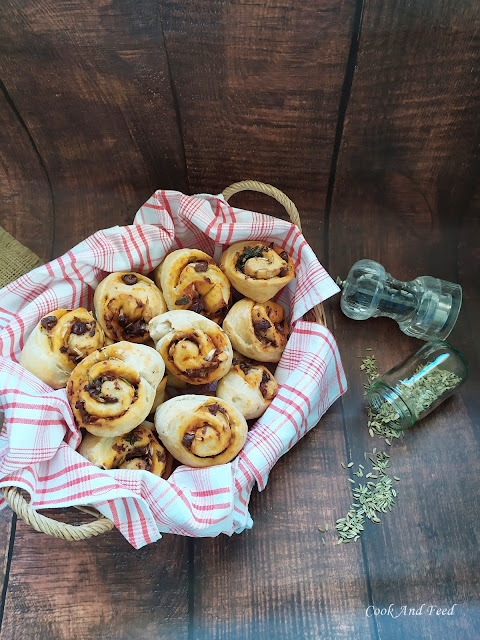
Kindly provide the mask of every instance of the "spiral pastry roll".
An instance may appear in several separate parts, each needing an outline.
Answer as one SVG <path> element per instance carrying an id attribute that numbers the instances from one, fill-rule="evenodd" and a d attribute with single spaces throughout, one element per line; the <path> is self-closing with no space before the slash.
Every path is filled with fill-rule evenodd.
<path id="1" fill-rule="evenodd" d="M 200 314 L 220 324 L 226 315 L 230 303 L 231 289 L 229 280 L 208 254 L 196 249 L 180 249 L 170 253 L 154 272 L 155 281 L 162 291 L 169 310 L 178 310 L 187 309 Z"/>
<path id="2" fill-rule="evenodd" d="M 246 419 L 256 419 L 264 413 L 278 392 L 278 385 L 272 373 L 263 365 L 235 355 L 230 372 L 217 383 L 216 396 L 226 401 L 239 410 Z"/>
<path id="3" fill-rule="evenodd" d="M 277 303 L 270 301 L 264 304 L 256 303 L 250 299 L 246 298 L 239 301 L 231 308 L 224 321 L 223 327 L 230 339 L 234 349 L 246 357 L 263 362 L 279 362 L 288 339 L 288 327 L 283 307 Z"/>
<path id="4" fill-rule="evenodd" d="M 149 325 L 149 331 L 156 344 L 156 348 L 164 360 L 167 370 L 179 381 L 193 385 L 208 384 L 223 377 L 230 369 L 233 356 L 233 350 L 229 339 L 224 331 L 214 322 L 191 311 L 170 311 L 153 319 Z"/>
<path id="5" fill-rule="evenodd" d="M 84 437 L 79 447 L 78 452 L 93 464 L 103 469 L 124 469 L 147 470 L 160 477 L 167 478 L 171 471 L 173 459 L 159 441 L 155 433 L 148 427 L 148 423 L 143 423 L 124 436 L 112 437 L 101 437 L 88 433 Z"/>
<path id="6" fill-rule="evenodd" d="M 116 341 L 125 340 L 136 343 L 145 343 L 149 341 L 148 323 L 154 316 L 164 313 L 167 309 L 161 292 L 152 280 L 138 273 L 126 272 L 116 272 L 109 275 L 98 284 L 94 296 L 94 304 L 95 314 L 107 337 Z"/>
<path id="7" fill-rule="evenodd" d="M 83 308 L 79 308 L 74 310 L 58 309 L 43 317 L 28 338 L 20 355 L 19 363 L 25 368 L 54 389 L 65 387 L 71 374 L 77 363 L 94 351 L 104 346 L 105 340 L 104 332 L 90 312 Z"/>
<path id="8" fill-rule="evenodd" d="M 167 401 L 158 408 L 155 415 L 155 425 L 160 438 L 167 449 L 175 458 L 184 464 L 193 467 L 207 467 L 227 463 L 234 459 L 244 445 L 248 429 L 245 419 L 237 409 L 223 400 L 202 395 L 182 395 Z"/>
<path id="9" fill-rule="evenodd" d="M 286 252 L 273 243 L 263 243 L 256 241 L 243 241 L 234 244 L 224 251 L 220 259 L 219 265 L 237 291 L 257 302 L 263 303 L 269 300 L 289 282 L 294 278 L 295 274 L 293 262 Z"/>
<path id="10" fill-rule="evenodd" d="M 79 427 L 83 427 L 92 434 L 103 437 L 124 435 L 143 422 L 151 411 L 158 386 L 162 379 L 165 369 L 161 356 L 152 348 L 145 345 L 136 345 L 123 341 L 103 348 L 91 354 L 76 366 L 70 377 L 67 387 L 67 395 L 76 421 Z"/>

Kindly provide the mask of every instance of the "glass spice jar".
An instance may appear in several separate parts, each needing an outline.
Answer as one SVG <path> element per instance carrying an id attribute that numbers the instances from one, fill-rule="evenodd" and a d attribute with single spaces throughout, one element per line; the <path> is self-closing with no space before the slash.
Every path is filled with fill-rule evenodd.
<path id="1" fill-rule="evenodd" d="M 374 420 L 397 430 L 404 430 L 423 418 L 450 396 L 464 383 L 468 376 L 468 364 L 462 354 L 447 342 L 440 340 L 433 340 L 425 344 L 414 354 L 375 380 L 365 394 Z"/>

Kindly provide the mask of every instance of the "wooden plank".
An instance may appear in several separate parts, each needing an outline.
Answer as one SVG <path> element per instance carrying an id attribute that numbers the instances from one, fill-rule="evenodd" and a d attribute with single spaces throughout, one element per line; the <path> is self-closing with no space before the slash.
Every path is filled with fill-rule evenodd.
<path id="1" fill-rule="evenodd" d="M 318 425 L 275 465 L 266 488 L 262 493 L 253 492 L 250 511 L 254 520 L 253 529 L 231 538 L 195 541 L 194 583 L 195 587 L 193 612 L 194 638 L 218 640 L 222 638 L 269 639 L 364 638 L 373 637 L 374 630 L 373 621 L 364 615 L 369 603 L 361 546 L 338 547 L 333 522 L 349 507 L 347 485 L 340 464 L 346 457 L 340 406 L 338 402 L 327 413 Z M 330 525 L 327 533 L 318 532 L 318 526 L 324 527 L 325 523 Z"/>
<path id="2" fill-rule="evenodd" d="M 58 255 L 100 228 L 130 223 L 137 208 L 157 188 L 174 188 L 185 191 L 185 161 L 170 84 L 168 64 L 161 32 L 157 20 L 157 3 L 152 0 L 123 0 L 111 6 L 99 1 L 86 4 L 80 0 L 53 3 L 36 0 L 3 3 L 0 39 L 0 75 L 11 98 L 22 117 L 41 155 L 52 186 L 54 209 L 55 242 L 52 253 Z"/>
<path id="3" fill-rule="evenodd" d="M 23 243 L 43 259 L 47 260 L 50 256 L 53 240 L 51 192 L 42 159 L 28 129 L 5 90 L 0 93 L 0 191 L 2 196 L 0 200 L 0 225 L 17 238 L 23 238 Z"/>
<path id="4" fill-rule="evenodd" d="M 53 210 L 41 205 L 33 212 L 38 226 L 54 235 L 54 244 L 38 234 L 36 249 L 44 257 L 56 256 L 101 227 L 130 223 L 137 208 L 157 187 L 185 189 L 185 161 L 170 84 L 167 57 L 157 18 L 157 4 L 152 1 L 120 1 L 111 6 L 101 3 L 28 1 L 3 3 L 0 39 L 0 75 L 12 104 L 41 157 L 53 192 Z M 0 638 L 133 638 L 185 638 L 188 621 L 188 539 L 169 536 L 145 549 L 134 551 L 118 533 L 75 544 L 51 539 L 20 522 L 16 537 Z M 23 202 L 32 203 L 32 194 L 44 188 L 45 177 L 34 165 L 22 128 L 11 118 L 4 133 L 9 145 L 4 150 L 16 171 L 8 170 L 9 189 L 24 196 Z M 12 222 L 10 229 L 20 241 L 28 244 L 36 233 L 27 216 Z M 48 512 L 53 517 L 59 517 L 58 512 Z"/>
<path id="5" fill-rule="evenodd" d="M 465 271 L 472 248 L 462 258 L 460 237 L 472 247 L 478 246 L 478 226 L 461 217 L 472 215 L 471 200 L 476 181 L 473 150 L 479 138 L 476 111 L 478 96 L 470 80 L 477 61 L 474 44 L 477 7 L 468 2 L 407 4 L 365 2 L 359 52 L 336 174 L 336 183 L 331 214 L 330 253 L 331 272 L 345 277 L 352 264 L 364 256 L 379 261 L 396 277 L 409 280 L 424 273 L 460 283 L 471 292 L 476 273 Z M 390 639 L 451 637 L 456 639 L 473 637 L 478 626 L 478 579 L 474 568 L 478 559 L 475 534 L 478 463 L 478 405 L 467 407 L 467 387 L 406 434 L 404 442 L 395 441 L 390 449 L 393 473 L 400 477 L 398 503 L 391 514 L 382 518 L 383 525 L 367 525 L 363 539 L 373 604 L 380 609 L 394 604 L 394 615 L 377 615 L 374 619 L 377 637 Z M 352 461 L 361 461 L 365 450 L 388 448 L 379 439 L 371 440 L 366 429 L 358 356 L 371 346 L 383 372 L 420 347 L 422 343 L 403 335 L 392 320 L 380 319 L 358 322 L 345 318 L 338 307 L 334 309 L 335 332 L 349 377 L 350 389 L 343 402 Z M 462 343 L 468 357 L 478 358 L 464 322 L 470 302 L 465 300 L 461 319 L 450 340 Z M 428 615 L 428 606 L 450 608 L 456 604 L 454 616 Z M 401 606 L 418 609 L 424 603 L 423 615 L 402 615 Z M 475 228 L 476 235 L 466 240 L 465 233 Z M 478 374 L 473 374 L 470 385 L 478 384 Z"/>
<path id="6" fill-rule="evenodd" d="M 140 640 L 174 640 L 187 638 L 188 539 L 167 535 L 157 543 L 136 551 L 116 531 L 80 542 L 69 542 L 55 539 L 34 531 L 19 519 L 14 547 L 3 622 L 0 636 L 2 640 L 16 640 L 22 638 L 54 638 L 60 640 L 83 638 L 90 640 L 129 640 L 134 637 Z M 64 512 L 60 519 L 72 523 L 80 521 L 76 513 Z M 48 509 L 44 514 L 59 519 L 58 511 Z"/>
<path id="7" fill-rule="evenodd" d="M 183 2 L 167 1 L 162 9 L 161 16 L 181 118 L 190 188 L 191 192 L 219 192 L 231 183 L 248 178 L 270 183 L 286 191 L 304 214 L 307 232 L 317 232 L 322 239 L 322 214 L 327 192 L 340 96 L 350 41 L 354 7 L 352 2 L 340 4 L 329 0 L 293 4 L 284 0 L 238 2 L 189 0 Z M 262 211 L 272 213 L 278 210 L 267 200 L 262 200 Z M 243 204 L 259 200 L 232 200 Z"/>
<path id="8" fill-rule="evenodd" d="M 167 2 L 161 16 L 182 120 L 190 191 L 218 192 L 231 183 L 248 177 L 271 183 L 286 191 L 300 209 L 305 234 L 321 258 L 323 254 L 322 215 L 327 190 L 338 108 L 351 34 L 353 6 L 321 2 L 292 7 L 281 0 L 267 3 Z M 344 482 L 331 477 L 345 454 L 341 417 L 337 409 L 322 420 L 321 425 L 275 466 L 265 493 L 252 496 L 253 530 L 236 537 L 194 541 L 193 634 L 195 638 L 241 638 L 340 637 L 353 634 L 356 626 L 365 638 L 373 627 L 363 614 L 368 602 L 360 548 L 352 548 L 346 555 L 333 547 L 330 533 L 329 546 L 324 547 L 316 525 L 331 518 L 332 511 L 346 509 Z M 284 215 L 278 205 L 264 196 L 244 194 L 232 198 L 232 204 L 277 215 Z M 362 611 L 361 616 L 347 616 L 350 611 Z"/>
<path id="9" fill-rule="evenodd" d="M 475 337 L 478 332 L 478 319 L 480 312 L 480 283 L 478 269 L 480 258 L 480 184 L 478 184 L 459 222 L 458 243 L 458 256 L 457 267 L 458 279 L 462 282 L 463 294 L 463 305 L 459 319 L 450 339 L 463 353 L 468 354 L 468 360 L 470 368 L 470 381 L 465 387 L 463 393 L 464 400 L 472 422 L 478 421 L 478 379 L 480 368 L 480 343 Z M 478 429 L 474 432 L 476 437 L 480 442 L 480 433 Z"/>
<path id="10" fill-rule="evenodd" d="M 9 509 L 5 509 L 0 512 L 0 537 L 1 541 L 0 550 L 0 582 L 2 590 L 0 596 L 0 630 L 3 622 L 5 600 L 11 563 L 11 551 L 13 547 L 13 542 L 15 535 L 16 519 L 13 514 Z"/>

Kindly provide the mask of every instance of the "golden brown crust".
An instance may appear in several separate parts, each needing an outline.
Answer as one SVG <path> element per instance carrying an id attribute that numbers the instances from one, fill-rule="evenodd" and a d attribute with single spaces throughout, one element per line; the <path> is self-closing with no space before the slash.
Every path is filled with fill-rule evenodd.
<path id="1" fill-rule="evenodd" d="M 239 411 L 223 400 L 201 395 L 184 395 L 169 400 L 158 408 L 155 415 L 155 426 L 164 445 L 177 460 L 191 467 L 207 467 L 227 463 L 234 459 L 245 444 L 248 429 L 246 421 Z"/>
<path id="2" fill-rule="evenodd" d="M 219 266 L 226 275 L 235 289 L 252 300 L 263 303 L 269 300 L 295 277 L 293 261 L 287 253 L 274 243 L 264 243 L 257 241 L 242 241 L 234 244 L 224 251 L 220 259 Z"/>
<path id="3" fill-rule="evenodd" d="M 166 305 L 161 292 L 152 280 L 138 273 L 124 271 L 112 273 L 99 283 L 95 291 L 94 298 L 95 314 L 107 337 L 116 341 L 125 340 L 136 343 L 147 343 L 149 339 L 148 322 L 154 317 L 166 311 Z"/>
<path id="4" fill-rule="evenodd" d="M 163 377 L 165 368 L 161 356 L 153 349 L 144 345 L 136 345 L 123 341 L 106 347 L 89 355 L 72 372 L 67 387 L 67 396 L 78 426 L 86 428 L 90 433 L 102 437 L 124 435 L 143 422 L 150 412 L 155 398 L 156 390 Z"/>
<path id="5" fill-rule="evenodd" d="M 240 353 L 249 358 L 263 362 L 278 362 L 287 343 L 289 330 L 283 307 L 277 303 L 270 301 L 263 304 L 257 303 L 250 299 L 246 298 L 239 301 L 231 308 L 224 321 L 223 328 L 229 337 L 233 347 Z"/>
<path id="6" fill-rule="evenodd" d="M 162 357 L 169 372 L 184 384 L 201 385 L 208 384 L 223 377 L 230 368 L 233 355 L 233 351 L 229 340 L 225 332 L 214 322 L 191 311 L 171 311 L 153 319 L 148 327 L 155 341 L 157 350 Z"/>
<path id="7" fill-rule="evenodd" d="M 272 373 L 263 365 L 235 354 L 231 369 L 228 374 L 219 381 L 216 390 L 216 395 L 236 407 L 247 420 L 260 417 L 266 410 L 278 392 L 278 385 Z"/>
<path id="8" fill-rule="evenodd" d="M 51 312 L 40 321 L 28 338 L 20 356 L 20 364 L 48 385 L 56 389 L 66 386 L 71 372 L 80 361 L 94 351 L 104 346 L 105 342 L 105 336 L 103 330 L 90 312 L 83 308 L 78 308 L 74 310 L 60 309 Z"/>
<path id="9" fill-rule="evenodd" d="M 162 291 L 169 310 L 190 310 L 200 314 L 218 323 L 222 322 L 228 310 L 231 297 L 230 282 L 211 257 L 202 251 L 195 249 L 180 249 L 170 253 L 154 271 L 154 280 Z"/>
<path id="10" fill-rule="evenodd" d="M 128 469 L 145 470 L 165 479 L 170 475 L 173 461 L 171 454 L 165 449 L 151 429 L 147 427 L 147 423 L 143 423 L 124 436 L 112 437 L 100 437 L 87 433 L 82 440 L 78 452 L 95 465 L 104 469 Z"/>

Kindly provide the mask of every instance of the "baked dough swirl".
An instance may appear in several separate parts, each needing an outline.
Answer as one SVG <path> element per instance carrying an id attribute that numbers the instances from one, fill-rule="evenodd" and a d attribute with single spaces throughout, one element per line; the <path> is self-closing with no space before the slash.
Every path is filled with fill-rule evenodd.
<path id="1" fill-rule="evenodd" d="M 266 410 L 278 392 L 278 385 L 272 373 L 263 365 L 235 354 L 231 369 L 228 374 L 218 382 L 216 393 L 218 397 L 228 402 L 238 409 L 247 420 L 260 417 Z"/>
<path id="2" fill-rule="evenodd" d="M 263 304 L 257 303 L 250 299 L 244 298 L 232 306 L 223 323 L 223 328 L 229 337 L 234 348 L 240 353 L 249 358 L 263 362 L 278 362 L 287 343 L 289 331 L 283 306 L 270 300 Z"/>
<path id="3" fill-rule="evenodd" d="M 78 452 L 93 464 L 103 469 L 125 469 L 146 470 L 160 477 L 167 478 L 171 471 L 173 459 L 170 453 L 162 446 L 157 437 L 148 426 L 151 423 L 143 423 L 124 436 L 112 437 L 101 437 L 88 433 L 84 437 L 79 447 Z"/>
<path id="4" fill-rule="evenodd" d="M 157 350 L 164 360 L 167 370 L 182 382 L 195 385 L 208 384 L 223 377 L 229 371 L 233 356 L 233 350 L 229 339 L 226 334 L 216 323 L 191 311 L 170 311 L 153 319 L 149 325 L 150 334 L 154 341 Z"/>
<path id="5" fill-rule="evenodd" d="M 160 438 L 167 449 L 175 458 L 184 464 L 193 467 L 206 467 L 228 463 L 233 460 L 245 444 L 248 428 L 245 419 L 237 409 L 223 400 L 202 395 L 184 395 L 168 400 L 157 409 L 155 416 L 155 425 Z"/>
<path id="6" fill-rule="evenodd" d="M 231 296 L 231 289 L 229 280 L 208 254 L 196 249 L 180 249 L 170 253 L 154 271 L 154 280 L 162 291 L 169 310 L 178 310 L 187 309 L 198 313 L 220 324 L 223 320 L 228 310 Z"/>
<path id="7" fill-rule="evenodd" d="M 161 356 L 152 348 L 145 345 L 136 345 L 123 341 L 105 347 L 91 354 L 76 366 L 70 377 L 67 387 L 67 395 L 76 421 L 79 427 L 83 427 L 92 434 L 103 437 L 124 435 L 143 422 L 150 412 L 155 398 L 157 388 L 162 379 L 165 368 Z"/>
<path id="8" fill-rule="evenodd" d="M 264 243 L 257 241 L 242 241 L 234 244 L 224 251 L 220 259 L 219 265 L 237 291 L 257 302 L 263 303 L 273 298 L 275 294 L 293 279 L 295 274 L 293 261 L 284 249 L 273 243 Z"/>
<path id="9" fill-rule="evenodd" d="M 164 313 L 167 309 L 162 293 L 152 280 L 138 273 L 128 272 L 116 272 L 109 275 L 98 284 L 94 296 L 94 304 L 95 314 L 107 337 L 116 341 L 125 340 L 136 343 L 145 343 L 149 341 L 148 323 L 154 316 Z"/>
<path id="10" fill-rule="evenodd" d="M 41 320 L 27 339 L 20 356 L 19 363 L 25 368 L 54 389 L 65 387 L 71 374 L 77 363 L 94 351 L 104 346 L 105 342 L 104 332 L 91 313 L 82 307 L 74 310 L 64 309 L 58 309 L 45 316 Z"/>

